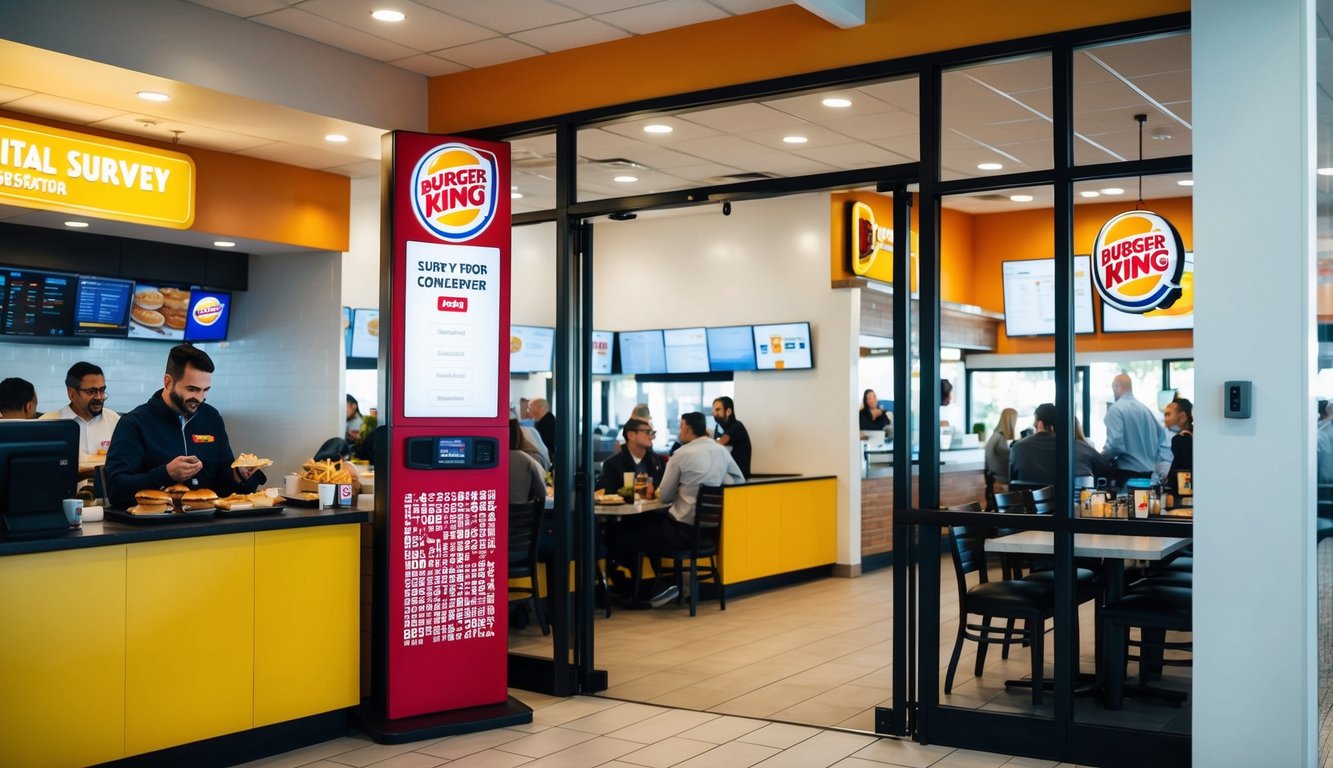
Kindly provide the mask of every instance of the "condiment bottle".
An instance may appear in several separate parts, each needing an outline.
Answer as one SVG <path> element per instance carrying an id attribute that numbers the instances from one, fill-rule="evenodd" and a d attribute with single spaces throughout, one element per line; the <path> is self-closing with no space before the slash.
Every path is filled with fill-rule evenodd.
<path id="1" fill-rule="evenodd" d="M 648 475 L 644 472 L 640 472 L 635 475 L 634 488 L 636 498 L 646 498 L 646 494 L 648 485 Z"/>

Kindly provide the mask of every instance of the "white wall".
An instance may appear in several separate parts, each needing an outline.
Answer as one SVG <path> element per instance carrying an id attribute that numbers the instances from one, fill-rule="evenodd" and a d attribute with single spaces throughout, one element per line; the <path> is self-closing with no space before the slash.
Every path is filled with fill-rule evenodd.
<path id="1" fill-rule="evenodd" d="M 331 253 L 305 253 L 250 258 L 249 291 L 235 293 L 229 342 L 199 344 L 215 361 L 216 369 L 208 401 L 222 412 L 235 452 L 253 452 L 276 461 L 269 480 L 280 484 L 282 474 L 295 469 L 329 437 L 342 435 L 342 392 L 339 378 L 342 350 L 338 296 L 339 255 Z M 0 343 L 0 378 L 16 376 L 30 380 L 38 390 L 39 411 L 54 410 L 68 403 L 63 382 L 66 371 L 75 361 L 86 360 L 104 368 L 109 394 L 108 407 L 121 413 L 134 409 L 160 388 L 170 344 L 150 341 L 94 339 L 87 348 Z"/>
<path id="2" fill-rule="evenodd" d="M 1195 504 L 1200 510 L 1195 526 L 1193 764 L 1199 766 L 1317 766 L 1317 683 L 1314 532 L 1314 430 L 1311 390 L 1315 365 L 1314 314 L 1314 21 L 1312 0 L 1217 0 L 1193 5 L 1192 20 L 1194 115 L 1194 227 L 1197 250 L 1210 255 L 1196 274 Z M 1223 382 L 1232 379 L 1254 381 L 1252 419 L 1223 420 Z"/>

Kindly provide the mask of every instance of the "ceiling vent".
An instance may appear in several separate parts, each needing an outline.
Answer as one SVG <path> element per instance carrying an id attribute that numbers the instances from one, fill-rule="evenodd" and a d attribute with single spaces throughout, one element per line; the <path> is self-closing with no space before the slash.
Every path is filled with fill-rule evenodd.
<path id="1" fill-rule="evenodd" d="M 587 163 L 611 170 L 646 170 L 647 166 L 635 162 L 624 158 L 610 158 L 606 159 L 586 159 Z"/>
<path id="2" fill-rule="evenodd" d="M 779 175 L 766 172 L 737 172 L 739 173 L 711 177 L 703 181 L 711 184 L 724 184 L 781 178 Z"/>

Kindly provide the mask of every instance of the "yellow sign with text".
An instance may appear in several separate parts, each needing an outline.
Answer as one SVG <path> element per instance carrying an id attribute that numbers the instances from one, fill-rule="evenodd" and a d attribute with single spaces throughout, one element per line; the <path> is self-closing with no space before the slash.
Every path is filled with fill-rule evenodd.
<path id="1" fill-rule="evenodd" d="M 192 158 L 187 155 L 0 117 L 0 203 L 176 229 L 187 229 L 193 224 L 195 212 L 195 166 Z"/>

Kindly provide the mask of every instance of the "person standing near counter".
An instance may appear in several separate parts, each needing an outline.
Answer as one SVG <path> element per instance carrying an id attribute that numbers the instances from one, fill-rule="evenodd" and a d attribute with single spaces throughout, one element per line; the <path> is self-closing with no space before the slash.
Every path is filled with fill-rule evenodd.
<path id="1" fill-rule="evenodd" d="M 1133 397 L 1132 381 L 1127 374 L 1122 373 L 1113 378 L 1112 389 L 1115 399 L 1105 415 L 1106 439 L 1101 454 L 1117 468 L 1117 483 L 1122 484 L 1130 478 L 1162 477 L 1167 472 L 1172 459 L 1167 432 L 1151 409 Z"/>
<path id="2" fill-rule="evenodd" d="M 735 418 L 733 399 L 723 395 L 712 402 L 713 414 L 716 424 L 713 437 L 717 443 L 730 449 L 732 458 L 746 480 L 751 476 L 751 442 L 744 424 Z M 679 440 L 683 446 L 686 442 L 683 438 Z"/>
<path id="3" fill-rule="evenodd" d="M 0 381 L 0 419 L 31 419 L 37 416 L 37 395 L 34 386 L 26 380 L 16 377 L 11 377 Z"/>
<path id="4" fill-rule="evenodd" d="M 859 412 L 859 431 L 876 431 L 883 430 L 891 426 L 889 413 L 879 403 L 876 392 L 872 389 L 868 389 L 863 392 L 862 406 Z"/>
<path id="5" fill-rule="evenodd" d="M 81 457 L 94 457 L 106 455 L 114 432 L 121 416 L 105 406 L 108 394 L 103 371 L 100 367 L 88 362 L 80 361 L 71 366 L 65 379 L 69 403 L 58 410 L 45 413 L 41 419 L 72 419 L 79 425 Z"/>
<path id="6" fill-rule="evenodd" d="M 108 494 L 113 505 L 122 508 L 130 505 L 137 491 L 182 482 L 194 488 L 207 488 L 222 496 L 253 491 L 266 480 L 264 473 L 253 468 L 231 468 L 234 457 L 222 418 L 217 410 L 204 402 L 210 389 L 214 365 L 207 353 L 189 344 L 181 344 L 170 350 L 161 388 L 146 402 L 121 417 L 113 436 L 106 463 Z"/>
<path id="7" fill-rule="evenodd" d="M 995 481 L 1007 484 L 1009 480 L 1010 446 L 1016 436 L 1017 411 L 1012 408 L 1004 408 L 1001 413 L 996 426 L 984 448 L 985 464 L 985 471 L 993 475 Z"/>
<path id="8" fill-rule="evenodd" d="M 1172 462 L 1166 478 L 1166 485 L 1175 488 L 1177 481 L 1177 473 L 1183 471 L 1192 472 L 1192 434 L 1193 426 L 1191 401 L 1177 395 L 1166 407 L 1163 418 L 1164 427 L 1172 434 L 1171 443 Z"/>

